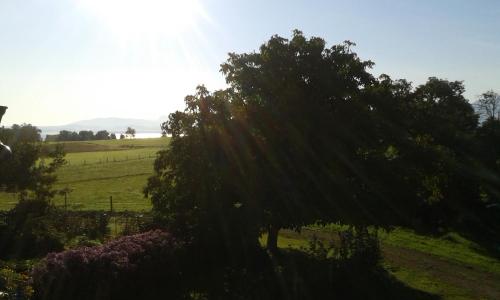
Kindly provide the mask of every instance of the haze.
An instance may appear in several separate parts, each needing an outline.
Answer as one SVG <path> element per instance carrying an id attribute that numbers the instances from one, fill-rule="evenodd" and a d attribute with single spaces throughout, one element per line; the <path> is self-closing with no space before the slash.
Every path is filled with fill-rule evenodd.
<path id="1" fill-rule="evenodd" d="M 480 94 L 489 89 L 500 90 L 500 34 L 500 2 L 492 0 L 472 1 L 390 1 L 226 1 L 204 0 L 175 1 L 143 0 L 28 0 L 24 1 L 2 0 L 0 6 L 0 104 L 11 107 L 2 124 L 29 123 L 37 125 L 55 125 L 99 117 L 116 117 L 154 119 L 182 108 L 184 96 L 193 92 L 196 85 L 204 83 L 211 91 L 226 86 L 218 67 L 230 52 L 250 52 L 274 34 L 290 36 L 292 30 L 298 28 L 309 36 L 322 36 L 331 45 L 347 39 L 357 43 L 356 50 L 361 57 L 375 61 L 375 74 L 386 73 L 395 78 L 405 78 L 417 84 L 422 83 L 431 75 L 451 80 L 464 80 L 467 90 L 466 95 L 472 102 Z"/>

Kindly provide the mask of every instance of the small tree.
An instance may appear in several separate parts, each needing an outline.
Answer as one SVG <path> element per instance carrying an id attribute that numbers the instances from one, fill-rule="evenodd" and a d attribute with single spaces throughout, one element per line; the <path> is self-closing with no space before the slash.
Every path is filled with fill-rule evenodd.
<path id="1" fill-rule="evenodd" d="M 0 161 L 0 187 L 4 188 L 8 191 L 21 191 L 21 197 L 26 197 L 29 192 L 33 192 L 36 198 L 42 200 L 47 200 L 53 197 L 57 192 L 52 188 L 57 179 L 56 172 L 60 167 L 66 163 L 64 156 L 63 145 L 57 144 L 55 149 L 44 156 L 41 143 L 40 131 L 34 126 L 24 124 L 23 126 L 15 125 L 10 129 L 0 129 L 0 137 L 11 145 L 13 153 L 11 159 Z M 46 157 L 49 162 L 44 161 Z"/>
<path id="2" fill-rule="evenodd" d="M 135 137 L 136 131 L 136 130 L 130 127 L 127 127 L 127 129 L 125 133 L 127 135 L 132 136 L 130 137 Z"/>
<path id="3" fill-rule="evenodd" d="M 486 119 L 500 119 L 500 95 L 494 91 L 490 90 L 482 94 L 481 96 L 475 104 L 476 109 L 481 116 Z"/>

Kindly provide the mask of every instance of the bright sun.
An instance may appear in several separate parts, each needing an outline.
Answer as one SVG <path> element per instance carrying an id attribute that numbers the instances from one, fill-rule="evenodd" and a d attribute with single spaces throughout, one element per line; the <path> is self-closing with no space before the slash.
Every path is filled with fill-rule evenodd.
<path id="1" fill-rule="evenodd" d="M 181 35 L 187 31 L 195 29 L 199 19 L 207 17 L 201 4 L 196 0 L 78 0 L 82 7 L 97 18 L 107 26 L 113 33 L 122 37 L 132 38 L 138 35 Z"/>

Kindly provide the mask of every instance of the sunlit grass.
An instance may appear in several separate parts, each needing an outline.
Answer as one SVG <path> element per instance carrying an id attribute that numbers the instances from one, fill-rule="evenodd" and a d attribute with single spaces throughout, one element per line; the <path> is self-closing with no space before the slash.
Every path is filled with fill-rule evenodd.
<path id="1" fill-rule="evenodd" d="M 465 288 L 451 285 L 444 282 L 438 278 L 436 278 L 425 272 L 385 265 L 385 268 L 394 276 L 399 280 L 403 282 L 410 287 L 419 290 L 425 291 L 432 294 L 441 295 L 443 300 L 469 300 L 474 298 Z"/>
<path id="2" fill-rule="evenodd" d="M 72 190 L 67 196 L 68 209 L 91 210 L 99 209 L 106 210 L 110 208 L 109 197 L 113 197 L 113 210 L 134 210 L 138 211 L 149 210 L 151 206 L 149 199 L 144 198 L 142 191 L 149 176 L 153 174 L 153 164 L 156 156 L 156 152 L 167 147 L 169 138 L 157 138 L 153 139 L 136 139 L 76 142 L 64 142 L 68 164 L 62 167 L 58 172 L 58 182 L 55 186 L 56 189 L 68 188 Z M 0 193 L 0 210 L 6 210 L 12 208 L 18 200 L 15 194 Z M 57 205 L 64 206 L 64 195 L 57 195 L 52 201 Z M 45 147 L 53 147 L 55 143 L 48 143 Z"/>
<path id="3" fill-rule="evenodd" d="M 440 237 L 436 237 L 419 235 L 410 230 L 398 228 L 389 233 L 380 233 L 380 237 L 384 244 L 407 248 L 438 256 L 464 265 L 473 265 L 483 270 L 500 274 L 500 261 L 484 254 L 484 250 L 478 245 L 473 242 L 462 237 L 456 233 L 449 233 Z"/>

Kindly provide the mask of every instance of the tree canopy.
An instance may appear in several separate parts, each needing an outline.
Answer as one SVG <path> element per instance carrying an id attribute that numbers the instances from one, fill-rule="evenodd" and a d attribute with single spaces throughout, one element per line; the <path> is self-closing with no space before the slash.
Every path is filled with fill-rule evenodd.
<path id="1" fill-rule="evenodd" d="M 32 192 L 35 198 L 44 200 L 54 196 L 56 192 L 52 187 L 57 178 L 55 173 L 58 168 L 65 164 L 64 153 L 61 145 L 56 146 L 54 150 L 44 154 L 41 143 L 40 130 L 36 127 L 29 124 L 22 125 L 14 125 L 10 128 L 0 128 L 0 139 L 4 141 L 10 145 L 12 149 L 12 155 L 7 159 L 0 161 L 0 188 L 9 191 L 20 192 L 21 197 L 25 197 L 28 192 Z"/>
<path id="2" fill-rule="evenodd" d="M 127 127 L 127 129 L 125 133 L 126 135 L 130 135 L 131 137 L 135 137 L 136 131 L 135 129 L 131 127 Z"/>
<path id="3" fill-rule="evenodd" d="M 492 90 L 491 90 L 482 94 L 481 96 L 475 104 L 479 114 L 485 119 L 500 119 L 500 95 Z"/>
<path id="4" fill-rule="evenodd" d="M 440 226 L 453 223 L 468 211 L 484 206 L 480 199 L 474 141 L 479 119 L 464 96 L 463 82 L 429 78 L 428 82 L 415 88 L 406 80 L 394 80 L 385 74 L 376 79 L 369 71 L 373 63 L 359 58 L 353 50 L 355 44 L 349 41 L 327 48 L 325 40 L 315 37 L 307 38 L 299 31 L 294 31 L 291 40 L 274 36 L 256 52 L 240 54 L 231 53 L 221 69 L 230 88 L 211 93 L 203 86 L 198 87 L 194 95 L 185 97 L 186 110 L 172 114 L 163 126 L 164 131 L 172 136 L 170 147 L 160 153 L 155 163 L 155 175 L 149 179 L 145 192 L 152 197 L 154 210 L 169 223 L 181 230 L 225 233 L 227 240 L 255 239 L 261 230 L 268 230 L 270 247 L 275 246 L 278 228 L 296 228 L 316 222 L 341 222 L 358 226 L 419 225 Z"/>

